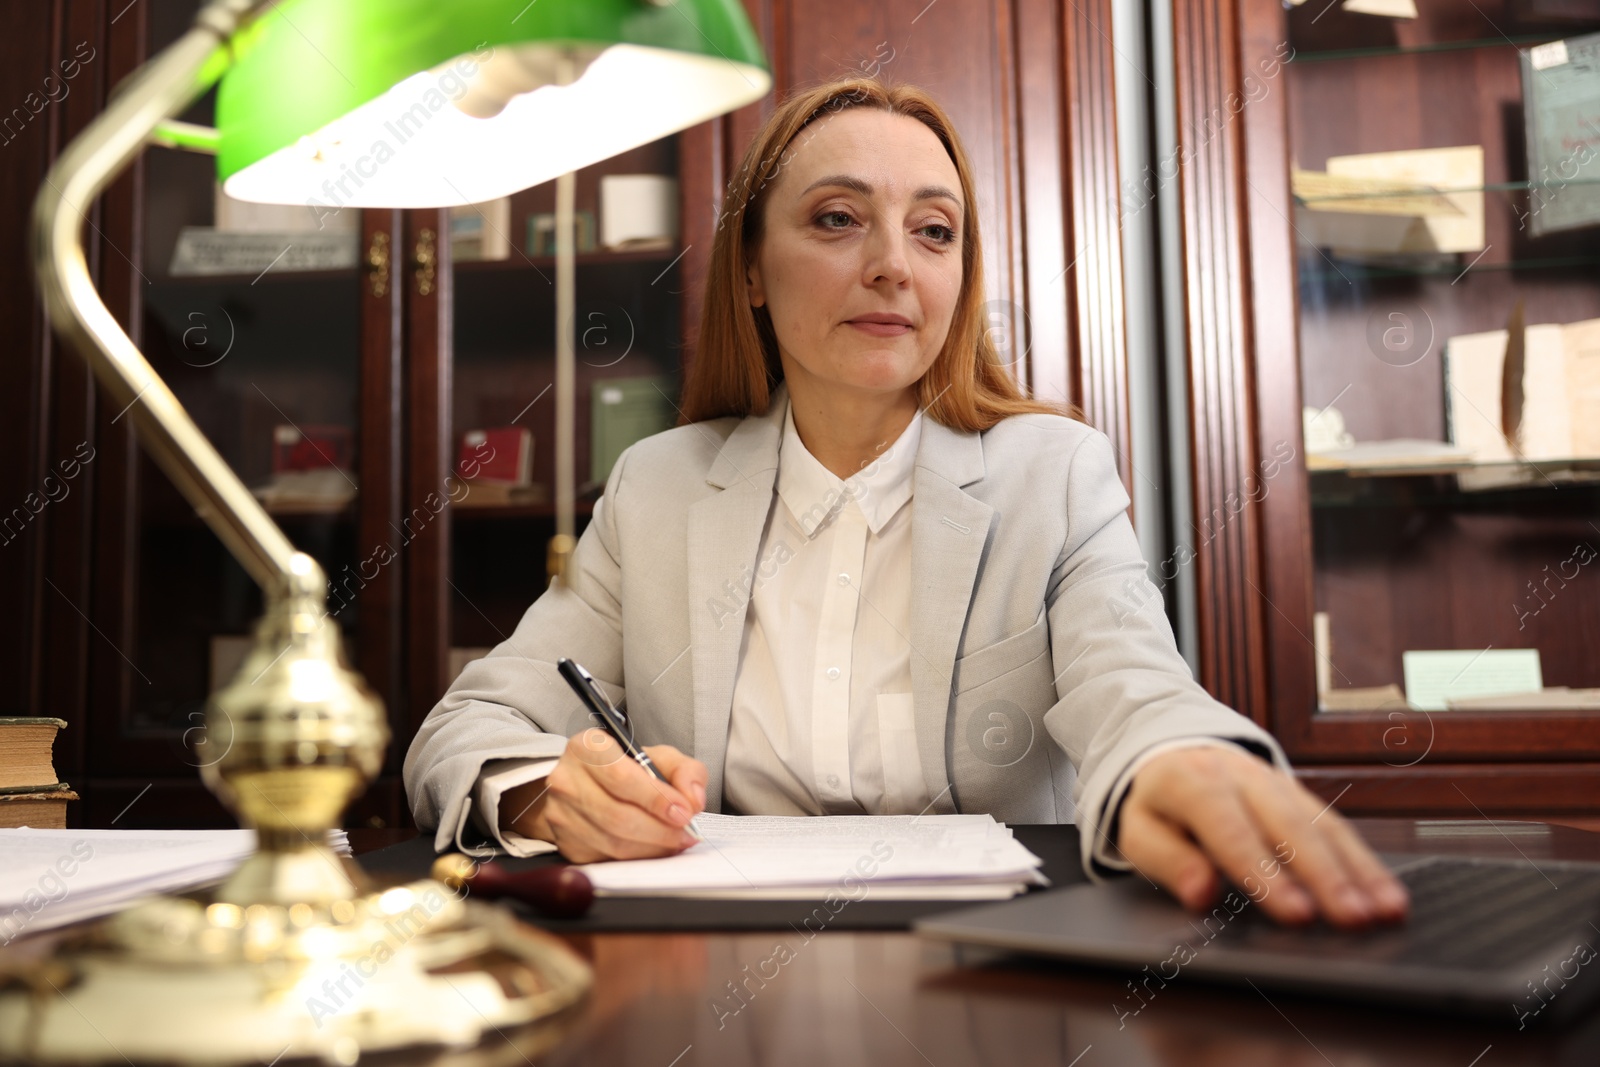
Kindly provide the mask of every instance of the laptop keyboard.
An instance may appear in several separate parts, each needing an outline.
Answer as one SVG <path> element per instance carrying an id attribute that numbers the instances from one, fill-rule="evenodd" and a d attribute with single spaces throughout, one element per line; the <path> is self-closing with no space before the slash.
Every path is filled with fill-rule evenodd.
<path id="1" fill-rule="evenodd" d="M 1600 947 L 1600 869 L 1548 862 L 1533 866 L 1524 862 L 1439 858 L 1422 862 L 1398 872 L 1411 894 L 1411 916 L 1403 925 L 1378 927 L 1355 933 L 1336 931 L 1320 924 L 1295 931 L 1278 926 L 1253 906 L 1239 914 L 1237 947 L 1302 953 L 1325 950 L 1332 957 L 1469 970 L 1496 970 L 1565 943 L 1568 951 L 1580 943 Z"/>

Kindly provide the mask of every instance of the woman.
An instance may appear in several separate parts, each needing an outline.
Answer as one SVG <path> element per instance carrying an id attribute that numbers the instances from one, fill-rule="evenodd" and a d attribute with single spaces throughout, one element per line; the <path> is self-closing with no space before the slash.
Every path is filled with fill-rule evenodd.
<path id="1" fill-rule="evenodd" d="M 1406 894 L 1337 814 L 1295 782 L 1273 738 L 1205 693 L 1191 678 L 1156 599 L 1130 613 L 1125 590 L 1146 575 L 1106 437 L 1063 412 L 1020 395 L 984 331 L 981 250 L 969 165 L 946 115 L 923 91 L 853 78 L 796 94 L 777 109 L 749 148 L 716 233 L 697 354 L 687 378 L 680 426 L 632 445 L 617 462 L 572 559 L 569 580 L 540 595 L 509 639 L 466 668 L 422 726 L 407 755 L 404 780 L 419 825 L 437 827 L 438 848 L 485 836 L 516 853 L 558 848 L 572 861 L 669 855 L 691 844 L 687 822 L 702 809 L 766 814 L 988 812 L 1007 822 L 1078 821 L 1089 873 L 1134 867 L 1196 909 L 1210 904 L 1225 878 L 1247 889 L 1277 919 L 1354 925 L 1404 914 Z M 656 782 L 589 724 L 553 665 L 563 655 L 586 666 L 616 703 L 626 697 L 632 727 L 672 785 Z"/>

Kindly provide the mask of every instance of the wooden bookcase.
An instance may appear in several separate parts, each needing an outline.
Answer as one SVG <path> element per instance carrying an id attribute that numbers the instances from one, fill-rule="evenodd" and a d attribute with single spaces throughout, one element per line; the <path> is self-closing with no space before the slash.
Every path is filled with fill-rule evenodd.
<path id="1" fill-rule="evenodd" d="M 1559 23 L 1514 0 L 1420 3 L 1416 20 L 1353 14 L 1326 0 L 1286 9 L 1275 0 L 1175 0 L 1178 124 L 1189 162 L 1179 174 L 1196 518 L 1230 516 L 1198 553 L 1203 681 L 1216 693 L 1274 731 L 1313 788 L 1354 813 L 1590 817 L 1600 812 L 1600 713 L 1581 711 L 1422 711 L 1400 703 L 1361 712 L 1319 710 L 1313 615 L 1326 611 L 1332 636 L 1325 652 L 1337 688 L 1400 683 L 1403 650 L 1538 648 L 1546 686 L 1600 686 L 1600 578 L 1571 577 L 1532 619 L 1514 608 L 1581 543 L 1600 547 L 1600 488 L 1549 480 L 1527 488 L 1468 493 L 1453 474 L 1379 478 L 1307 472 L 1301 412 L 1336 405 L 1355 439 L 1445 439 L 1447 391 L 1442 350 L 1451 336 L 1506 327 L 1513 301 L 1523 300 L 1528 324 L 1600 317 L 1600 228 L 1530 238 L 1522 223 L 1529 206 L 1518 48 L 1600 29 L 1600 19 Z M 1322 170 L 1328 156 L 1481 144 L 1486 245 L 1481 252 L 1375 261 L 1318 247 L 1298 228 L 1290 169 Z M 1231 508 L 1265 460 L 1288 444 L 1294 456 L 1249 507 Z M 1372 327 L 1402 320 L 1419 331 L 1399 355 L 1371 344 Z"/>

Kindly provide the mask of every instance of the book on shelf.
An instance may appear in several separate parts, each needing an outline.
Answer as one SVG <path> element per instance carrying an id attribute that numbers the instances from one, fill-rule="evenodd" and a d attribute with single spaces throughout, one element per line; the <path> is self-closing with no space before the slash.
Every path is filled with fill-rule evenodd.
<path id="1" fill-rule="evenodd" d="M 1535 711 L 1548 710 L 1600 710 L 1600 688 L 1572 688 L 1564 686 L 1554 686 L 1530 691 L 1482 696 L 1451 698 L 1446 701 L 1450 710 L 1506 711 L 1525 710 Z"/>
<path id="2" fill-rule="evenodd" d="M 1480 145 L 1329 156 L 1324 172 L 1291 169 L 1291 191 L 1297 200 L 1295 229 L 1311 244 L 1347 255 L 1475 252 L 1485 248 L 1484 153 Z"/>
<path id="3" fill-rule="evenodd" d="M 336 424 L 324 425 L 305 424 L 301 425 L 279 425 L 274 428 L 273 473 L 278 474 L 335 467 L 348 470 L 352 467 L 353 435 L 350 427 Z"/>
<path id="4" fill-rule="evenodd" d="M 0 789 L 53 787 L 58 780 L 53 761 L 53 746 L 57 733 L 68 725 L 61 718 L 33 716 L 0 717 Z"/>
<path id="5" fill-rule="evenodd" d="M 525 251 L 529 256 L 554 256 L 556 252 L 556 241 L 555 237 L 556 217 L 555 213 L 535 213 L 529 215 L 526 221 Z M 574 253 L 594 252 L 598 249 L 597 227 L 594 211 L 582 209 L 574 211 Z"/>
<path id="6" fill-rule="evenodd" d="M 1448 442 L 1414 439 L 1392 439 L 1379 441 L 1355 442 L 1340 448 L 1314 452 L 1307 450 L 1306 467 L 1311 472 L 1340 471 L 1352 474 L 1389 475 L 1450 472 L 1474 461 L 1472 451 Z"/>
<path id="7" fill-rule="evenodd" d="M 66 782 L 57 782 L 51 785 L 29 788 L 0 788 L 0 828 L 30 827 L 44 829 L 66 828 L 66 807 L 68 802 L 79 800 L 78 796 Z"/>
<path id="8" fill-rule="evenodd" d="M 677 379 L 671 375 L 597 380 L 591 386 L 591 480 L 603 485 L 623 450 L 637 441 L 673 427 L 676 419 Z"/>
<path id="9" fill-rule="evenodd" d="M 1382 686 L 1333 688 L 1318 693 L 1318 707 L 1320 711 L 1330 712 L 1341 711 L 1378 711 L 1407 710 L 1411 707 L 1407 702 L 1403 690 L 1396 684 L 1390 683 Z"/>
<path id="10" fill-rule="evenodd" d="M 1539 44 L 1519 52 L 1529 181 L 1528 211 L 1522 218 L 1532 237 L 1600 224 L 1600 33 Z"/>
<path id="11" fill-rule="evenodd" d="M 208 227 L 185 226 L 181 229 L 168 267 L 171 276 L 254 275 L 258 278 L 268 272 L 281 273 L 354 269 L 358 259 L 360 234 L 351 232 L 231 232 Z"/>
<path id="12" fill-rule="evenodd" d="M 1414 0 L 1344 0 L 1342 11 L 1393 18 L 1414 19 L 1419 16 Z"/>
<path id="13" fill-rule="evenodd" d="M 252 492 L 270 511 L 332 513 L 342 510 L 357 495 L 357 485 L 353 473 L 353 433 L 348 425 L 277 425 L 273 432 L 272 479 L 267 485 L 252 487 Z"/>
<path id="14" fill-rule="evenodd" d="M 1514 350 L 1510 328 L 1450 337 L 1445 346 L 1445 384 L 1449 432 L 1453 443 L 1471 450 L 1478 464 L 1600 459 L 1600 318 L 1568 323 L 1545 323 L 1522 326 L 1523 371 L 1520 410 L 1507 419 L 1501 412 L 1507 353 Z M 1505 425 L 1517 427 L 1508 439 Z"/>
<path id="15" fill-rule="evenodd" d="M 600 246 L 605 249 L 664 249 L 672 247 L 677 240 L 679 229 L 679 205 L 678 180 L 669 174 L 606 174 L 599 178 L 600 223 Z"/>
<path id="16" fill-rule="evenodd" d="M 451 505 L 457 508 L 490 508 L 516 506 L 543 505 L 549 503 L 550 497 L 549 487 L 543 483 L 519 485 L 504 482 L 465 480 L 467 491 Z"/>
<path id="17" fill-rule="evenodd" d="M 452 259 L 457 262 L 505 260 L 510 257 L 511 202 L 509 196 L 474 204 L 457 205 L 450 208 L 450 238 Z"/>
<path id="18" fill-rule="evenodd" d="M 527 486 L 531 484 L 534 447 L 531 433 L 526 427 L 509 426 L 472 429 L 463 433 L 458 454 L 457 474 L 476 485 L 494 483 L 516 486 Z"/>

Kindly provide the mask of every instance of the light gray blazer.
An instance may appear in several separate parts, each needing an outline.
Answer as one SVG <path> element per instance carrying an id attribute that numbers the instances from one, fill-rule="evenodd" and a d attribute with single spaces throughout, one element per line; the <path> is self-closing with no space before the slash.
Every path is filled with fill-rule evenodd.
<path id="1" fill-rule="evenodd" d="M 1063 416 L 1011 416 L 983 434 L 959 432 L 925 418 L 913 476 L 911 658 L 918 754 L 934 812 L 987 812 L 1007 823 L 1079 822 L 1086 868 L 1113 787 L 1139 752 L 1165 740 L 1201 736 L 1232 738 L 1288 766 L 1273 738 L 1202 690 L 1179 653 L 1125 511 L 1129 503 L 1104 434 Z M 719 812 L 733 689 L 751 583 L 761 581 L 758 546 L 771 505 L 788 393 L 780 384 L 765 415 L 716 419 L 668 430 L 637 442 L 620 455 L 569 564 L 570 585 L 553 584 L 531 605 L 510 637 L 464 670 L 418 730 L 405 759 L 404 782 L 418 826 L 437 829 L 436 848 L 448 848 L 466 823 L 473 784 L 487 759 L 559 756 L 567 736 L 591 725 L 553 664 L 562 655 L 581 663 L 627 711 L 640 744 L 670 744 L 707 764 L 707 809 Z"/>

